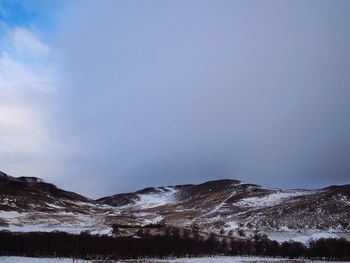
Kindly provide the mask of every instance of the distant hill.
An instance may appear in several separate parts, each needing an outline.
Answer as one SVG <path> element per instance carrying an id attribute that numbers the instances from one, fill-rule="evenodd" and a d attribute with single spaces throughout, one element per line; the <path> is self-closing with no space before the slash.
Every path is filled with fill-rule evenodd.
<path id="1" fill-rule="evenodd" d="M 223 180 L 211 181 L 196 185 L 183 185 L 156 187 L 151 187 L 131 193 L 123 193 L 92 200 L 77 194 L 60 189 L 55 186 L 40 179 L 32 177 L 13 177 L 0 172 L 0 228 L 12 231 L 50 231 L 57 230 L 77 233 L 88 230 L 93 233 L 110 233 L 112 224 L 130 225 L 163 224 L 189 228 L 195 226 L 208 233 L 214 232 L 232 236 L 247 235 L 258 232 L 266 234 L 271 238 L 281 240 L 290 238 L 305 241 L 310 238 L 329 237 L 341 237 L 350 238 L 350 185 L 332 186 L 323 189 L 311 190 L 290 190 L 266 188 L 252 184 L 246 184 L 236 180 Z"/>

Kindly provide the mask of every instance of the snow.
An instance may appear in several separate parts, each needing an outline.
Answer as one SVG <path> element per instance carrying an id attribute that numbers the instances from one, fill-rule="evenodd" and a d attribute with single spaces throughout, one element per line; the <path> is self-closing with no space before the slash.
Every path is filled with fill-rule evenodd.
<path id="1" fill-rule="evenodd" d="M 262 262 L 290 262 L 290 260 L 286 259 L 277 258 L 257 257 L 249 257 L 239 256 L 231 257 L 225 256 L 222 256 L 218 257 L 212 257 L 190 258 L 183 258 L 168 260 L 160 260 L 155 262 L 162 262 L 167 263 L 165 262 L 174 263 L 234 263 L 255 262 L 253 263 Z M 327 262 L 325 261 L 315 261 L 307 260 L 301 259 L 303 260 L 294 260 L 297 262 L 314 262 L 312 263 L 321 262 Z"/>
<path id="2" fill-rule="evenodd" d="M 239 228 L 239 227 L 237 222 L 232 220 L 232 221 L 225 222 L 225 225 L 227 229 L 231 230 L 235 230 Z"/>
<path id="3" fill-rule="evenodd" d="M 291 262 L 287 259 L 278 258 L 256 257 L 249 257 L 237 256 L 233 257 L 223 256 L 218 256 L 216 257 L 211 257 L 189 258 L 165 259 L 152 259 L 138 260 L 108 261 L 109 262 L 121 263 L 124 262 L 134 262 L 145 263 L 149 262 L 158 263 L 242 263 L 249 262 L 253 263 L 262 262 Z M 44 262 L 53 263 L 72 263 L 74 259 L 66 258 L 42 258 L 20 257 L 0 257 L 0 263 L 46 263 Z M 103 260 L 99 261 L 79 260 L 75 259 L 74 262 L 79 263 L 88 263 L 99 262 L 103 263 Z M 292 262 L 311 262 L 315 263 L 322 262 L 328 262 L 326 261 L 314 261 L 301 259 L 299 260 L 295 260 Z M 335 263 L 337 261 L 331 261 Z M 341 262 L 346 262 L 345 260 Z"/>
<path id="4" fill-rule="evenodd" d="M 50 213 L 42 213 L 38 212 L 34 213 L 21 213 L 13 211 L 0 211 L 0 219 L 3 219 L 9 225 L 0 226 L 0 230 L 6 230 L 14 232 L 32 232 L 36 231 L 41 232 L 45 232 L 60 231 L 74 234 L 78 234 L 84 231 L 88 231 L 93 234 L 107 234 L 111 232 L 111 227 L 100 222 L 103 219 L 99 216 L 78 214 L 68 212 Z"/>
<path id="5" fill-rule="evenodd" d="M 175 199 L 175 195 L 178 191 L 171 187 L 165 187 L 166 191 L 160 188 L 158 189 L 162 191 L 162 193 L 153 194 L 138 194 L 139 200 L 137 200 L 135 204 L 132 206 L 138 206 L 144 208 L 151 208 L 160 206 L 165 205 L 174 201 Z"/>
<path id="6" fill-rule="evenodd" d="M 0 202 L 3 206 L 4 205 L 14 208 L 17 208 L 16 202 L 20 201 L 17 197 L 11 198 L 9 198 L 9 197 L 5 195 L 1 195 L 0 198 Z"/>
<path id="7" fill-rule="evenodd" d="M 160 223 L 163 219 L 164 217 L 160 215 L 157 216 L 151 219 L 144 219 L 144 224 L 155 224 Z"/>
<path id="8" fill-rule="evenodd" d="M 226 202 L 236 194 L 236 191 L 234 191 L 226 198 L 216 207 L 209 213 L 211 214 L 217 212 Z"/>
<path id="9" fill-rule="evenodd" d="M 201 218 L 206 218 L 210 215 L 215 213 L 223 207 L 229 199 L 233 197 L 236 193 L 236 191 L 232 191 L 232 193 L 227 197 L 220 202 L 219 205 L 218 205 L 212 209 L 212 210 L 205 214 L 195 218 L 192 221 L 192 223 Z M 216 218 L 213 218 L 212 220 L 216 220 Z M 217 218 L 218 220 L 220 217 Z"/>
<path id="10" fill-rule="evenodd" d="M 341 195 L 337 197 L 339 198 L 339 200 L 343 201 L 345 204 L 350 205 L 350 200 L 347 196 Z"/>
<path id="11" fill-rule="evenodd" d="M 45 203 L 48 207 L 58 209 L 64 209 L 64 207 L 53 204 L 47 203 Z"/>
<path id="12" fill-rule="evenodd" d="M 309 191 L 286 191 L 282 192 L 282 191 L 263 196 L 261 197 L 255 197 L 245 198 L 236 203 L 235 204 L 235 205 L 245 207 L 263 207 L 272 206 L 280 203 L 286 199 L 313 194 L 315 192 Z"/>
<path id="13" fill-rule="evenodd" d="M 21 179 L 25 181 L 25 182 L 32 183 L 48 183 L 42 179 L 34 177 L 22 177 Z"/>
<path id="14" fill-rule="evenodd" d="M 306 244 L 310 243 L 311 241 L 316 240 L 323 238 L 340 238 L 342 237 L 342 233 L 324 232 L 318 231 L 320 232 L 300 232 L 302 233 L 294 232 L 286 232 L 283 231 L 279 232 L 269 232 L 263 233 L 267 235 L 269 239 L 274 240 L 280 243 L 282 243 L 288 241 L 293 241 L 300 242 Z"/>
<path id="15" fill-rule="evenodd" d="M 67 258 L 41 258 L 23 257 L 0 257 L 0 263 L 46 263 L 44 262 L 53 263 L 72 263 L 73 261 L 73 259 Z M 74 262 L 79 263 L 86 263 L 90 262 L 92 263 L 92 261 L 82 260 L 74 260 Z"/>
<path id="16" fill-rule="evenodd" d="M 14 211 L 0 211 L 0 218 L 3 219 L 13 219 L 19 217 L 20 217 L 26 214 L 27 213 L 21 213 Z"/>
<path id="17" fill-rule="evenodd" d="M 82 232 L 87 231 L 91 233 L 92 234 L 110 234 L 111 232 L 111 227 L 106 226 L 96 227 L 87 227 L 65 226 L 55 226 L 51 227 L 46 225 L 29 225 L 21 226 L 11 225 L 7 227 L 0 227 L 0 231 L 7 230 L 7 231 L 16 232 L 51 232 L 55 231 L 64 232 L 72 234 L 79 234 Z"/>

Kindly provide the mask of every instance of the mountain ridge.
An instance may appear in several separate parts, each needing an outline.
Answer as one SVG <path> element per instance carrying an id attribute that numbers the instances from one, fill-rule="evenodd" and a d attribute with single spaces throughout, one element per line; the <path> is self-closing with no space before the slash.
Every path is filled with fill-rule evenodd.
<path id="1" fill-rule="evenodd" d="M 180 227 L 189 227 L 196 225 L 207 232 L 222 233 L 237 235 L 243 231 L 247 233 L 259 232 L 266 233 L 273 237 L 277 233 L 286 233 L 290 236 L 299 233 L 327 233 L 332 236 L 336 233 L 347 236 L 350 231 L 350 185 L 331 186 L 320 189 L 288 189 L 268 188 L 253 184 L 247 184 L 237 180 L 227 179 L 208 181 L 201 184 L 191 184 L 170 186 L 148 187 L 134 192 L 117 194 L 93 200 L 75 193 L 66 191 L 35 177 L 13 177 L 0 172 L 0 229 L 14 231 L 51 231 L 55 230 L 71 232 L 89 231 L 93 233 L 110 233 L 112 224 L 132 225 L 163 224 Z M 124 234 L 132 234 L 130 231 Z"/>

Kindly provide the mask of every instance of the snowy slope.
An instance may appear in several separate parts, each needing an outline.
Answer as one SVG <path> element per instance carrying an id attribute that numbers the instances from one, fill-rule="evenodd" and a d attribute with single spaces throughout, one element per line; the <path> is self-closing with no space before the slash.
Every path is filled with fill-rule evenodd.
<path id="1" fill-rule="evenodd" d="M 116 223 L 126 225 L 143 225 L 159 223 L 188 228 L 197 225 L 203 233 L 221 233 L 225 235 L 238 236 L 247 238 L 257 232 L 266 234 L 271 238 L 279 241 L 296 240 L 307 242 L 314 238 L 327 237 L 341 237 L 350 238 L 350 185 L 334 186 L 318 190 L 287 190 L 266 188 L 251 184 L 245 184 L 236 180 L 218 180 L 196 185 L 182 185 L 162 187 L 151 187 L 132 193 L 124 193 L 93 200 L 58 188 L 37 178 L 13 177 L 0 173 L 0 230 L 6 230 L 23 232 L 34 231 L 62 231 L 77 233 L 84 231 L 107 234 L 111 233 L 111 225 Z"/>
<path id="2" fill-rule="evenodd" d="M 316 192 L 312 191 L 304 191 L 296 190 L 292 191 L 278 191 L 274 193 L 269 194 L 265 196 L 253 197 L 245 198 L 236 203 L 237 206 L 248 207 L 266 207 L 273 206 L 279 204 L 285 200 L 295 197 L 303 196 L 313 194 Z"/>

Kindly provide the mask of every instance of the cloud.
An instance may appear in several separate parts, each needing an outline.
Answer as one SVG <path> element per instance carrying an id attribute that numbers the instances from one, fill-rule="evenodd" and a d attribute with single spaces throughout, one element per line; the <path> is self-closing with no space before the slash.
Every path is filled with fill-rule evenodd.
<path id="1" fill-rule="evenodd" d="M 49 143 L 48 136 L 44 121 L 41 119 L 39 114 L 33 110 L 17 105 L 2 106 L 0 108 L 0 155 L 23 154 L 34 156 L 44 156 L 47 152 Z"/>
<path id="2" fill-rule="evenodd" d="M 19 100 L 24 93 L 38 92 L 49 93 L 54 91 L 54 80 L 55 82 L 52 66 L 47 64 L 36 67 L 32 64 L 27 65 L 20 60 L 17 60 L 7 53 L 3 53 L 0 59 L 0 73 L 1 91 L 4 95 L 8 95 L 13 94 L 14 99 L 17 93 Z"/>
<path id="3" fill-rule="evenodd" d="M 43 177 L 50 177 L 53 168 L 59 155 L 55 153 L 59 148 L 59 143 L 54 137 L 52 130 L 52 118 L 54 110 L 54 98 L 56 90 L 56 80 L 54 72 L 54 67 L 47 57 L 49 56 L 49 48 L 44 45 L 29 29 L 21 28 L 15 28 L 11 30 L 7 26 L 7 34 L 3 36 L 3 40 L 7 43 L 3 48 L 0 59 L 0 166 L 3 171 L 16 175 L 27 175 Z M 26 59 L 30 56 L 31 60 Z"/>
<path id="4" fill-rule="evenodd" d="M 350 48 L 348 1 L 338 1 L 330 6 L 327 1 L 310 2 L 236 1 L 140 1 L 136 4 L 132 2 L 105 0 L 102 5 L 97 1 L 75 1 L 65 6 L 58 32 L 49 46 L 38 30 L 31 26 L 12 26 L 1 22 L 0 65 L 0 168 L 15 175 L 28 175 L 46 178 L 62 187 L 93 197 L 133 190 L 147 186 L 201 182 L 226 177 L 276 187 L 317 187 L 349 181 L 350 132 L 349 105 Z"/>
<path id="5" fill-rule="evenodd" d="M 76 180 L 84 179 L 84 193 L 113 193 L 153 185 L 199 182 L 206 180 L 228 177 L 271 186 L 294 187 L 318 187 L 333 183 L 342 183 L 349 179 L 350 134 L 349 111 L 349 53 L 350 39 L 347 27 L 349 4 L 340 1 L 329 6 L 326 1 L 320 1 L 316 7 L 313 2 L 268 2 L 221 1 L 139 2 L 105 1 L 103 5 L 90 1 L 70 17 L 65 15 L 62 27 L 64 31 L 57 42 L 62 54 L 61 73 L 65 83 L 60 94 L 60 126 L 64 135 L 79 151 L 67 156 L 66 172 L 74 171 Z"/>

